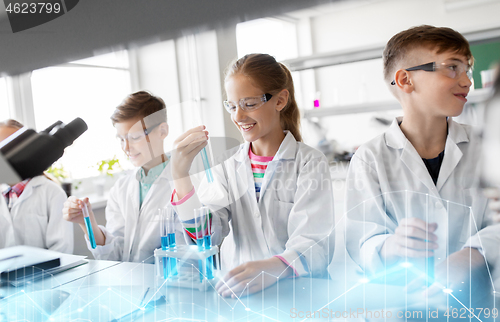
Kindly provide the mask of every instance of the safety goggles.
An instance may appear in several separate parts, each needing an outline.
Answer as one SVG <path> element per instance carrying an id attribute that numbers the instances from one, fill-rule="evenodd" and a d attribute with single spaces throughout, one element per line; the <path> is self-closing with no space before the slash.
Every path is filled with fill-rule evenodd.
<path id="1" fill-rule="evenodd" d="M 405 69 L 407 71 L 413 71 L 420 70 L 432 72 L 436 71 L 439 72 L 445 76 L 450 78 L 455 79 L 459 78 L 465 72 L 468 78 L 472 80 L 472 66 L 464 63 L 458 60 L 449 60 L 442 62 L 432 62 L 420 65 Z M 391 85 L 395 85 L 395 80 L 391 81 Z"/>
<path id="2" fill-rule="evenodd" d="M 162 123 L 157 124 L 143 130 L 145 131 L 141 132 L 130 133 L 124 136 L 125 137 L 117 136 L 116 138 L 119 142 L 123 144 L 125 142 L 123 141 L 128 141 L 130 143 L 135 143 L 140 141 L 143 139 L 152 132 L 155 128 L 161 124 Z"/>
<path id="3" fill-rule="evenodd" d="M 236 107 L 237 105 L 244 111 L 253 111 L 259 108 L 271 99 L 273 95 L 266 93 L 261 96 L 257 97 L 251 97 L 240 99 L 237 104 L 235 102 L 224 100 L 223 104 L 227 112 L 232 113 L 236 111 Z"/>

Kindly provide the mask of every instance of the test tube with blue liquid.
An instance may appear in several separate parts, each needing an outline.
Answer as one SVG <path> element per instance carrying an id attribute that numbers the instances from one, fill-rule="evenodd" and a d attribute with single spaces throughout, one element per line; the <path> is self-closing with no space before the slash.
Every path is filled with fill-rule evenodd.
<path id="1" fill-rule="evenodd" d="M 169 239 L 167 226 L 167 209 L 159 209 L 160 219 L 160 230 L 161 244 L 162 250 L 166 251 L 169 247 Z M 163 271 L 164 279 L 167 279 L 169 275 L 169 266 L 167 263 L 168 258 L 167 257 L 163 257 Z"/>
<path id="2" fill-rule="evenodd" d="M 207 179 L 208 182 L 211 183 L 213 182 L 213 177 L 211 169 L 210 164 L 206 150 L 205 146 L 201 151 L 201 155 L 205 171 Z"/>
<path id="3" fill-rule="evenodd" d="M 92 249 L 94 249 L 96 248 L 96 244 L 95 239 L 92 228 L 92 225 L 90 219 L 89 212 L 87 206 L 87 205 L 84 201 L 82 211 L 83 213 L 85 224 L 88 236 Z"/>
<path id="4" fill-rule="evenodd" d="M 195 232 L 195 234 L 197 247 L 199 252 L 203 252 L 204 250 L 204 233 L 203 224 L 204 220 L 203 213 L 204 212 L 203 207 L 202 207 L 198 209 L 194 209 Z M 203 263 L 200 259 L 198 262 L 200 275 L 200 283 L 204 282 L 203 281 Z"/>
<path id="5" fill-rule="evenodd" d="M 211 228 L 210 211 L 208 207 L 202 207 L 203 209 L 204 217 L 206 221 L 206 227 L 207 227 L 205 236 L 204 237 L 204 245 L 206 250 L 210 250 L 212 245 L 211 244 L 211 238 L 212 232 Z M 214 278 L 213 273 L 213 257 L 211 256 L 206 259 L 206 267 L 207 277 L 208 279 L 212 279 Z"/>
<path id="6" fill-rule="evenodd" d="M 175 212 L 173 207 L 168 205 L 167 210 L 167 216 L 166 214 L 167 226 L 168 240 L 169 248 L 172 252 L 176 249 L 175 226 Z M 176 258 L 171 257 L 173 258 L 169 258 L 169 260 L 170 272 L 171 276 L 176 276 L 178 275 L 177 266 L 177 262 Z"/>

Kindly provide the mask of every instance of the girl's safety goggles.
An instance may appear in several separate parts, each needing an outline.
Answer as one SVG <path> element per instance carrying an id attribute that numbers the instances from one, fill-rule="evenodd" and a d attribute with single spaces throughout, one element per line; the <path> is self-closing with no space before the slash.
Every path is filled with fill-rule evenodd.
<path id="1" fill-rule="evenodd" d="M 259 108 L 264 104 L 271 99 L 273 95 L 266 93 L 261 96 L 257 97 L 251 97 L 240 99 L 237 104 L 235 102 L 224 100 L 223 104 L 227 112 L 232 113 L 236 111 L 236 107 L 237 105 L 244 111 L 253 111 Z"/>

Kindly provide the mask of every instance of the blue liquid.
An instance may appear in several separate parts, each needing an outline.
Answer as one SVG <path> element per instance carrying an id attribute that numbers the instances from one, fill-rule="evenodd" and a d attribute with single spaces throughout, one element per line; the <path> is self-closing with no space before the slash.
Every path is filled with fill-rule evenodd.
<path id="1" fill-rule="evenodd" d="M 176 258 L 171 258 L 169 259 L 170 265 L 170 269 L 172 277 L 173 276 L 177 276 L 178 274 L 177 267 L 177 263 Z M 176 246 L 175 233 L 169 233 L 168 236 L 170 250 L 176 249 L 175 248 Z"/>
<path id="2" fill-rule="evenodd" d="M 434 283 L 434 277 L 435 279 L 434 273 L 434 269 L 435 261 L 434 257 L 429 257 L 427 258 L 426 259 L 426 263 L 427 281 L 426 280 L 428 286 L 429 286 Z"/>
<path id="3" fill-rule="evenodd" d="M 92 227 L 90 220 L 90 217 L 84 217 L 86 227 L 89 239 L 92 249 L 94 249 L 96 248 L 96 244 L 93 232 Z"/>
<path id="4" fill-rule="evenodd" d="M 212 279 L 214 278 L 213 273 L 213 257 L 211 256 L 206 259 L 206 265 L 207 277 L 208 279 Z M 211 237 L 212 236 L 208 235 L 204 237 L 204 239 L 205 249 L 209 250 L 211 247 Z"/>
<path id="5" fill-rule="evenodd" d="M 161 242 L 162 250 L 167 250 L 169 247 L 169 237 L 167 236 L 162 236 L 161 238 Z"/>
<path id="6" fill-rule="evenodd" d="M 204 241 L 204 238 L 200 238 L 196 240 L 197 245 L 198 247 L 198 249 L 201 253 L 204 249 L 203 248 Z M 197 261 L 199 262 L 200 279 L 200 283 L 204 282 L 203 281 L 203 265 L 202 260 Z"/>
<path id="7" fill-rule="evenodd" d="M 167 278 L 169 275 L 167 263 L 167 261 L 170 262 L 168 258 L 167 257 L 163 257 L 163 267 L 164 279 L 168 279 Z M 167 250 L 167 249 L 169 246 L 169 240 L 168 236 L 162 236 L 161 238 L 161 242 L 162 250 Z"/>

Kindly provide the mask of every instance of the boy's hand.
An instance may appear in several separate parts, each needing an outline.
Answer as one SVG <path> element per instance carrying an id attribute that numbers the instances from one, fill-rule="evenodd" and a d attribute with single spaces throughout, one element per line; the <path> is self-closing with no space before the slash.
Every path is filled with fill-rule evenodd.
<path id="1" fill-rule="evenodd" d="M 65 220 L 85 226 L 83 214 L 83 205 L 86 201 L 89 212 L 89 217 L 92 216 L 93 218 L 93 213 L 91 209 L 90 203 L 88 201 L 88 197 L 81 200 L 71 195 L 65 202 L 63 206 L 63 217 Z"/>
<path id="2" fill-rule="evenodd" d="M 489 276 L 483 255 L 476 249 L 467 247 L 450 255 L 447 259 L 436 266 L 435 271 L 435 282 L 427 288 L 425 278 L 413 280 L 407 287 L 408 292 L 423 290 L 423 296 L 429 297 L 438 296 L 443 293 L 444 288 L 450 289 L 454 295 L 462 300 L 468 300 L 467 296 L 474 296 L 476 300 L 488 295 L 487 289 L 490 283 Z M 479 295 L 478 291 L 483 293 Z"/>
<path id="3" fill-rule="evenodd" d="M 494 211 L 493 218 L 492 218 L 494 222 L 500 222 L 500 189 L 496 188 L 487 188 L 485 189 L 484 190 L 484 195 L 490 200 L 488 205 L 490 209 Z"/>
<path id="4" fill-rule="evenodd" d="M 293 269 L 285 264 L 278 257 L 273 257 L 265 260 L 251 261 L 243 264 L 235 268 L 225 275 L 215 286 L 216 291 L 223 297 L 230 297 L 234 298 L 243 296 L 260 291 L 276 283 L 278 279 L 287 277 L 293 275 Z"/>
<path id="5" fill-rule="evenodd" d="M 395 234 L 388 238 L 385 241 L 380 252 L 381 257 L 388 262 L 394 262 L 401 258 L 421 258 L 430 257 L 434 255 L 433 251 L 438 248 L 438 244 L 436 242 L 438 238 L 434 233 L 437 228 L 437 223 L 429 223 L 417 218 L 405 218 L 400 221 L 399 226 L 395 229 Z"/>
<path id="6" fill-rule="evenodd" d="M 79 199 L 71 195 L 66 201 L 63 206 L 63 218 L 68 221 L 79 224 L 84 233 L 88 238 L 88 234 L 83 215 L 83 209 L 85 203 L 88 210 L 94 236 L 97 245 L 105 245 L 105 237 L 98 225 L 95 218 L 91 205 L 88 198 Z"/>

